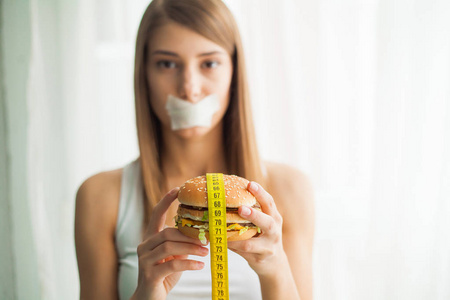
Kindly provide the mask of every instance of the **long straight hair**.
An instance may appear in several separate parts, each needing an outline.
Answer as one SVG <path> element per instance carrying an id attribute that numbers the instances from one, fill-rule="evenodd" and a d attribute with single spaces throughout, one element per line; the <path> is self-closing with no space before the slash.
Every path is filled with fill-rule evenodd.
<path id="1" fill-rule="evenodd" d="M 153 0 L 147 8 L 140 23 L 136 44 L 134 83 L 137 130 L 140 152 L 140 158 L 144 190 L 145 223 L 147 223 L 152 209 L 161 199 L 165 180 L 161 167 L 161 125 L 150 105 L 150 90 L 147 71 L 149 43 L 155 29 L 169 22 L 175 22 L 192 30 L 226 49 L 231 56 L 233 65 L 233 73 L 230 88 L 230 103 L 223 118 L 224 126 L 223 134 L 225 146 L 225 158 L 229 172 L 265 185 L 265 179 L 262 173 L 262 168 L 255 137 L 245 65 L 244 53 L 239 32 L 234 18 L 229 10 L 221 0 Z"/>

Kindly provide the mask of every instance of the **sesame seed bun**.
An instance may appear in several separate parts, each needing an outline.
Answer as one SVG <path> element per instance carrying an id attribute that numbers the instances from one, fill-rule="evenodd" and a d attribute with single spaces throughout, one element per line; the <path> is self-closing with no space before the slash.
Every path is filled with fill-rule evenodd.
<path id="1" fill-rule="evenodd" d="M 223 175 L 224 179 L 224 186 L 226 197 L 226 206 L 230 208 L 237 208 L 242 205 L 253 206 L 257 204 L 255 197 L 247 190 L 248 180 L 235 175 Z M 208 200 L 206 176 L 202 175 L 191 179 L 185 182 L 180 188 L 178 195 L 179 202 L 186 205 L 200 207 L 208 207 Z"/>

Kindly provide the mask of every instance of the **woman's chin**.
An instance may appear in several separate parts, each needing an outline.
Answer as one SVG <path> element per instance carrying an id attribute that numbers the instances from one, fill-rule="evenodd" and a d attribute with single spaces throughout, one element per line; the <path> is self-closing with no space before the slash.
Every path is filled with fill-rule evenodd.
<path id="1" fill-rule="evenodd" d="M 177 135 L 183 138 L 188 139 L 194 138 L 201 137 L 208 133 L 210 131 L 210 127 L 204 127 L 197 126 L 193 127 L 184 129 L 181 129 L 174 131 Z"/>

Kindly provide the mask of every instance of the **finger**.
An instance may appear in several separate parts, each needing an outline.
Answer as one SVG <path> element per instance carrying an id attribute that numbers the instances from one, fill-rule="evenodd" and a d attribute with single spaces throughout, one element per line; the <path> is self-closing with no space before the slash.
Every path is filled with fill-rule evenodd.
<path id="1" fill-rule="evenodd" d="M 269 215 L 273 216 L 278 213 L 273 197 L 266 191 L 262 188 L 262 186 L 257 183 L 252 181 L 248 183 L 247 189 L 255 196 L 256 200 L 260 203 L 262 211 Z"/>
<path id="2" fill-rule="evenodd" d="M 263 238 L 259 238 L 257 239 L 251 239 L 240 241 L 232 241 L 227 243 L 228 249 L 229 249 L 241 255 L 246 254 L 264 254 L 269 252 L 269 251 L 266 246 L 267 242 Z"/>
<path id="3" fill-rule="evenodd" d="M 184 260 L 188 258 L 188 255 L 176 255 L 169 257 L 163 260 L 165 261 L 169 261 L 175 259 L 182 259 Z"/>
<path id="4" fill-rule="evenodd" d="M 174 259 L 180 259 L 184 260 L 188 258 L 188 255 L 174 255 Z"/>
<path id="5" fill-rule="evenodd" d="M 189 255 L 172 255 L 174 256 L 170 256 L 164 259 L 164 261 L 169 261 L 173 259 L 187 259 Z"/>
<path id="6" fill-rule="evenodd" d="M 157 262 L 157 264 L 163 263 L 174 259 L 176 258 L 174 256 L 170 256 Z"/>
<path id="7" fill-rule="evenodd" d="M 263 234 L 277 234 L 277 224 L 272 216 L 251 207 L 241 205 L 238 210 L 239 215 L 245 219 L 250 221 L 254 224 L 260 228 Z"/>
<path id="8" fill-rule="evenodd" d="M 143 251 L 150 251 L 154 249 L 158 246 L 167 241 L 177 242 L 181 242 L 199 245 L 202 246 L 201 241 L 197 239 L 189 237 L 183 234 L 176 228 L 166 228 L 157 234 L 153 236 L 141 245 Z"/>
<path id="9" fill-rule="evenodd" d="M 174 259 L 167 262 L 161 264 L 155 267 L 155 273 L 159 275 L 158 277 L 163 278 L 173 273 L 185 271 L 190 270 L 199 270 L 203 268 L 204 267 L 204 263 L 199 261 L 186 259 L 187 260 Z"/>
<path id="10" fill-rule="evenodd" d="M 153 209 L 149 224 L 147 228 L 147 234 L 154 234 L 161 231 L 164 227 L 166 218 L 167 211 L 172 203 L 177 197 L 179 189 L 178 186 L 167 193 Z"/>
<path id="11" fill-rule="evenodd" d="M 157 263 L 171 256 L 180 255 L 191 255 L 206 256 L 208 253 L 208 248 L 188 243 L 172 242 L 168 241 L 160 245 L 150 252 L 147 252 L 150 254 L 149 258 L 152 262 Z"/>

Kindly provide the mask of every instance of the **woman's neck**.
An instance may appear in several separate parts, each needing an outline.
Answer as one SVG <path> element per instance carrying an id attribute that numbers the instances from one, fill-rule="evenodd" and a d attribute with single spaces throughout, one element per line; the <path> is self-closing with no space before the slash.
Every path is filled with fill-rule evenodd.
<path id="1" fill-rule="evenodd" d="M 186 139 L 179 136 L 168 130 L 163 130 L 162 147 L 161 152 L 162 170 L 167 183 L 177 184 L 182 183 L 190 178 L 205 174 L 209 172 L 218 172 L 227 173 L 222 130 L 222 123 L 219 123 L 218 125 L 202 137 Z"/>

